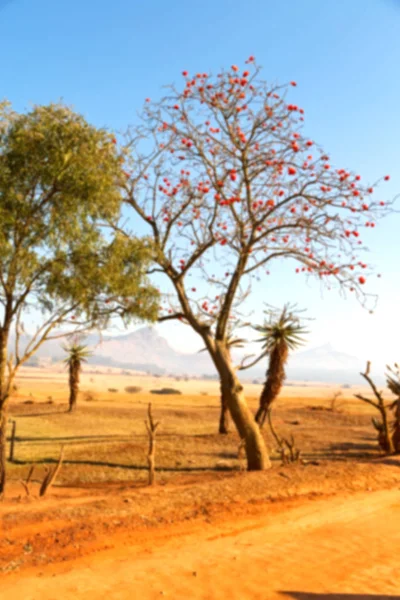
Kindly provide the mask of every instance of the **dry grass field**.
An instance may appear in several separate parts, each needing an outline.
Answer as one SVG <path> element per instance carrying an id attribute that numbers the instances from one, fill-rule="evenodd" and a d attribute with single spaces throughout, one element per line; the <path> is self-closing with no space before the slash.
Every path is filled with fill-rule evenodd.
<path id="1" fill-rule="evenodd" d="M 362 388 L 343 389 L 335 412 L 330 411 L 330 402 L 338 387 L 313 384 L 286 387 L 275 408 L 274 424 L 280 434 L 293 435 L 304 462 L 283 467 L 266 426 L 265 434 L 273 459 L 273 469 L 263 473 L 246 473 L 238 452 L 238 435 L 233 431 L 225 437 L 217 434 L 219 399 L 217 382 L 153 377 L 87 368 L 83 375 L 77 412 L 67 413 L 68 386 L 66 372 L 60 367 L 49 369 L 23 368 L 18 381 L 18 388 L 11 403 L 10 419 L 17 422 L 14 462 L 9 463 L 9 483 L 5 500 L 0 506 L 2 541 L 0 548 L 0 572 L 4 578 L 2 598 L 56 599 L 60 586 L 68 598 L 127 598 L 131 596 L 132 558 L 139 598 L 156 598 L 163 594 L 175 598 L 279 598 L 278 590 L 291 589 L 302 590 L 297 580 L 308 567 L 307 591 L 330 591 L 339 569 L 345 579 L 349 562 L 367 544 L 373 545 L 377 519 L 382 527 L 386 521 L 381 511 L 396 502 L 400 482 L 400 463 L 396 458 L 386 459 L 380 455 L 371 421 L 372 409 L 352 396 Z M 218 562 L 221 587 L 211 590 L 206 572 L 214 573 L 216 556 L 211 554 L 206 565 L 211 539 L 227 557 L 234 546 L 243 549 L 233 557 L 235 568 L 253 569 L 258 584 L 242 583 L 238 572 L 233 586 L 228 563 Z M 148 403 L 152 401 L 154 418 L 161 421 L 156 446 L 157 486 L 147 487 L 146 453 L 148 440 L 144 424 Z M 361 528 L 364 532 L 353 549 L 342 544 L 335 569 L 331 574 L 324 572 L 324 588 L 316 576 L 344 530 L 350 541 Z M 280 548 L 280 568 L 275 572 L 276 586 L 265 596 L 260 559 L 270 562 L 273 539 Z M 45 498 L 38 498 L 38 487 L 47 467 L 54 465 L 64 444 L 65 460 L 54 487 Z M 331 541 L 332 546 L 316 550 L 309 538 L 300 539 L 300 530 Z M 394 593 L 392 566 L 385 575 L 375 576 L 383 591 Z M 354 592 L 361 588 L 374 591 L 379 588 L 362 578 L 339 589 Z M 249 383 L 245 388 L 249 405 L 255 410 L 260 387 Z M 306 563 L 286 564 L 292 554 L 305 550 L 310 556 Z M 198 551 L 205 577 L 192 589 Z M 21 483 L 33 464 L 35 468 L 29 497 Z M 167 386 L 183 393 L 161 396 L 150 392 Z M 284 587 L 288 569 L 292 569 L 294 587 Z M 378 546 L 380 559 L 388 560 L 383 547 Z M 326 598 L 366 598 L 370 596 L 332 596 Z M 385 532 L 387 544 L 399 542 Z M 371 492 L 385 495 L 374 503 Z M 125 391 L 131 385 L 142 389 L 133 393 Z M 356 508 L 341 512 L 342 503 Z M 119 580 L 115 588 L 108 583 L 115 577 Z M 372 506 L 364 516 L 360 506 Z M 325 597 L 312 595 L 288 597 L 311 598 Z M 400 512 L 391 512 L 392 516 L 400 521 Z M 93 569 L 102 573 L 93 579 Z M 254 556 L 245 550 L 254 547 Z M 312 521 L 310 515 L 321 515 Z"/>
<path id="2" fill-rule="evenodd" d="M 86 372 L 82 377 L 78 410 L 71 415 L 67 411 L 68 386 L 66 373 L 61 369 L 46 370 L 25 368 L 18 379 L 18 389 L 11 404 L 10 419 L 17 421 L 17 431 L 14 461 L 10 468 L 11 479 L 23 478 L 30 465 L 35 464 L 39 475 L 41 468 L 57 461 L 61 446 L 65 445 L 65 461 L 58 480 L 61 484 L 74 485 L 84 483 L 123 481 L 135 483 L 145 481 L 147 440 L 145 424 L 148 402 L 152 403 L 155 418 L 161 422 L 157 438 L 157 465 L 160 481 L 165 482 L 182 473 L 195 473 L 238 470 L 242 466 L 238 457 L 238 435 L 234 432 L 227 436 L 217 435 L 219 409 L 218 382 L 196 380 L 178 381 L 174 379 L 135 375 L 122 375 L 115 370 L 110 372 Z M 339 386 L 309 385 L 286 387 L 276 406 L 274 423 L 279 433 L 290 437 L 292 433 L 305 461 L 361 459 L 378 455 L 375 432 L 371 424 L 371 409 L 353 397 L 354 390 L 344 390 L 338 401 L 339 410 L 333 413 L 329 410 L 331 399 Z M 245 388 L 248 401 L 252 409 L 256 409 L 261 386 L 249 383 Z M 162 395 L 151 394 L 151 390 L 158 390 L 164 387 L 174 388 L 183 394 Z M 265 432 L 272 452 L 275 445 L 265 426 Z M 128 394 L 127 387 L 138 387 L 140 391 Z"/>

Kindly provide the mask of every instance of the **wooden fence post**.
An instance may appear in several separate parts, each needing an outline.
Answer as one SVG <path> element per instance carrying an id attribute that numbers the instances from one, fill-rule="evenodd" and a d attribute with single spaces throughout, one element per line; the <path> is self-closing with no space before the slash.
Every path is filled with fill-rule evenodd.
<path id="1" fill-rule="evenodd" d="M 12 428 L 10 442 L 9 457 L 9 461 L 12 462 L 14 461 L 15 444 L 16 432 L 16 428 L 17 424 L 15 420 L 13 420 L 12 423 Z"/>
<path id="2" fill-rule="evenodd" d="M 149 402 L 148 409 L 148 421 L 145 421 L 149 439 L 149 446 L 147 460 L 148 458 L 148 467 L 149 471 L 148 476 L 148 484 L 153 486 L 155 479 L 155 436 L 157 428 L 160 423 L 154 423 L 152 415 L 152 406 Z"/>

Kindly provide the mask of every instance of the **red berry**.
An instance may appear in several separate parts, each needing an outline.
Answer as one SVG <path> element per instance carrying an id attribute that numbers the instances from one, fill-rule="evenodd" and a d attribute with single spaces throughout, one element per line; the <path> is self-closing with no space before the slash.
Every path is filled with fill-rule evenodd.
<path id="1" fill-rule="evenodd" d="M 361 276 L 360 276 L 358 280 L 360 284 L 365 284 L 366 280 L 365 277 Z"/>

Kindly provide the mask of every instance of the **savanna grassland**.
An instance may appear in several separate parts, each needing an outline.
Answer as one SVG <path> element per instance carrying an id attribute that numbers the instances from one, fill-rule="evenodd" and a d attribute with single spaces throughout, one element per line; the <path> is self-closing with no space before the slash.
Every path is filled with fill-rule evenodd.
<path id="1" fill-rule="evenodd" d="M 73 415 L 66 412 L 68 388 L 65 372 L 62 368 L 44 369 L 25 368 L 21 373 L 11 406 L 10 419 L 17 421 L 15 455 L 9 471 L 12 479 L 22 478 L 28 467 L 35 463 L 38 469 L 57 461 L 61 445 L 65 446 L 66 456 L 58 482 L 67 485 L 123 481 L 134 483 L 146 482 L 147 435 L 144 422 L 147 417 L 147 406 L 151 401 L 155 419 L 161 422 L 157 438 L 156 463 L 159 481 L 168 482 L 182 474 L 221 471 L 228 472 L 240 470 L 242 466 L 238 452 L 239 438 L 233 427 L 227 437 L 216 434 L 219 409 L 218 383 L 212 381 L 190 380 L 186 381 L 141 375 L 121 375 L 119 370 L 87 369 L 82 378 L 78 409 Z M 305 463 L 328 460 L 345 462 L 351 459 L 378 458 L 375 430 L 371 426 L 372 410 L 352 396 L 361 388 L 344 389 L 337 399 L 335 410 L 331 411 L 331 401 L 340 386 L 317 384 L 286 386 L 274 412 L 274 425 L 281 436 L 293 437 Z M 247 383 L 245 389 L 249 404 L 255 412 L 261 386 Z M 159 395 L 150 392 L 167 387 L 176 390 L 182 394 Z M 264 433 L 269 447 L 272 451 L 276 445 L 265 424 Z"/>
<path id="2" fill-rule="evenodd" d="M 65 591 L 99 598 L 118 570 L 120 595 L 134 568 L 140 589 L 146 598 L 156 598 L 162 593 L 181 594 L 184 587 L 196 584 L 190 593 L 193 598 L 219 598 L 229 591 L 228 555 L 237 544 L 243 549 L 231 560 L 251 562 L 245 568 L 256 570 L 257 559 L 246 553 L 246 547 L 268 553 L 275 538 L 284 575 L 290 566 L 286 564 L 298 544 L 306 550 L 310 539 L 295 541 L 300 532 L 309 529 L 311 537 L 320 535 L 332 545 L 344 527 L 360 528 L 357 519 L 364 519 L 364 544 L 374 532 L 375 510 L 382 511 L 400 485 L 399 459 L 382 457 L 378 451 L 375 432 L 371 424 L 372 409 L 351 396 L 362 388 L 343 390 L 332 412 L 331 400 L 338 387 L 311 384 L 286 387 L 275 408 L 274 425 L 280 435 L 292 436 L 303 460 L 283 467 L 267 427 L 263 430 L 273 458 L 273 469 L 262 473 L 246 473 L 243 458 L 238 455 L 238 434 L 218 435 L 219 396 L 217 382 L 141 376 L 87 367 L 82 377 L 77 412 L 67 413 L 68 384 L 62 366 L 49 369 L 23 368 L 10 407 L 10 419 L 17 423 L 13 463 L 9 463 L 9 481 L 6 498 L 0 508 L 3 536 L 0 553 L 0 566 L 4 579 L 6 597 L 54 598 L 59 576 Z M 204 536 L 220 545 L 224 556 L 218 571 L 222 584 L 218 591 L 211 589 L 208 577 L 197 580 L 196 551 L 205 544 Z M 147 436 L 145 424 L 148 402 L 152 402 L 154 419 L 161 421 L 156 439 L 156 486 L 147 486 Z M 64 445 L 64 462 L 54 485 L 43 499 L 38 497 L 39 485 L 47 468 L 55 465 Z M 309 580 L 319 586 L 317 574 L 325 545 L 309 560 Z M 282 596 L 260 596 L 262 588 L 262 575 L 259 584 L 237 584 L 236 595 L 252 593 L 255 598 Z M 249 384 L 244 388 L 251 408 L 256 410 L 260 386 Z M 350 549 L 343 546 L 337 558 L 345 575 Z M 164 387 L 176 388 L 182 394 L 162 395 L 149 393 Z M 32 465 L 36 466 L 27 492 L 23 484 Z M 245 537 L 266 535 L 267 546 Z M 99 580 L 88 576 L 87 569 L 101 569 Z M 277 571 L 277 590 L 286 577 Z M 298 564 L 293 570 L 294 579 L 302 574 Z M 391 578 L 381 584 L 394 591 Z M 142 389 L 127 393 L 128 386 Z M 331 583 L 325 572 L 324 586 Z M 282 517 L 273 523 L 277 512 Z M 208 551 L 203 547 L 203 562 Z M 368 516 L 362 512 L 369 505 Z M 152 569 L 160 572 L 155 578 Z"/>

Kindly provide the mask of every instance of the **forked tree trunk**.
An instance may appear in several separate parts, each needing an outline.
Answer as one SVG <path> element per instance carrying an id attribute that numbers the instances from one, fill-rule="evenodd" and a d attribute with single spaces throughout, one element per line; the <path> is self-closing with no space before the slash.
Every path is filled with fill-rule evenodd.
<path id="1" fill-rule="evenodd" d="M 221 381 L 220 388 L 220 397 L 221 405 L 220 410 L 219 433 L 222 434 L 229 434 L 229 410 L 228 403 L 227 392 Z"/>
<path id="2" fill-rule="evenodd" d="M 270 468 L 271 464 L 265 443 L 258 425 L 255 421 L 253 416 L 246 402 L 243 391 L 243 387 L 238 379 L 227 349 L 222 345 L 217 342 L 213 348 L 212 357 L 219 374 L 224 393 L 230 414 L 240 436 L 244 440 L 247 462 L 248 471 L 265 470 Z"/>

